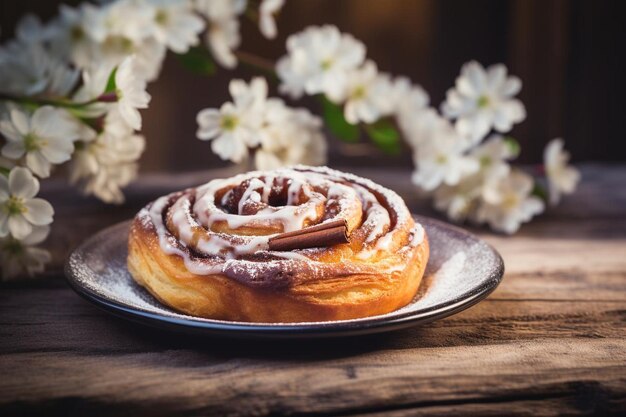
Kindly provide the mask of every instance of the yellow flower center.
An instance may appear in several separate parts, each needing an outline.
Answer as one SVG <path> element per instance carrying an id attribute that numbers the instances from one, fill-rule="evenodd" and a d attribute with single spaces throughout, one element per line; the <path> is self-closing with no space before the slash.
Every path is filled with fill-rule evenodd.
<path id="1" fill-rule="evenodd" d="M 43 144 L 41 140 L 31 133 L 28 133 L 24 138 L 24 145 L 26 152 L 32 152 L 40 149 Z"/>
<path id="2" fill-rule="evenodd" d="M 514 194 L 509 194 L 502 200 L 502 205 L 506 210 L 510 210 L 514 208 L 518 205 L 519 200 L 517 196 Z"/>
<path id="3" fill-rule="evenodd" d="M 158 24 L 163 25 L 164 25 L 167 23 L 168 19 L 168 15 L 166 11 L 164 10 L 158 10 L 155 16 L 155 20 Z"/>
<path id="4" fill-rule="evenodd" d="M 70 37 L 74 42 L 78 42 L 84 38 L 85 34 L 81 26 L 77 25 L 76 25 L 71 28 L 70 33 Z"/>
<path id="5" fill-rule="evenodd" d="M 220 127 L 224 130 L 226 131 L 230 131 L 234 130 L 237 126 L 239 121 L 236 117 L 228 115 L 224 115 L 226 116 L 223 116 L 220 123 Z"/>
<path id="6" fill-rule="evenodd" d="M 24 204 L 23 199 L 15 196 L 11 196 L 7 201 L 3 207 L 4 211 L 10 216 L 18 215 L 23 213 L 27 211 L 27 210 Z"/>
<path id="7" fill-rule="evenodd" d="M 366 94 L 366 90 L 364 86 L 360 85 L 353 90 L 352 97 L 354 99 L 359 99 L 363 98 Z"/>
<path id="8" fill-rule="evenodd" d="M 488 106 L 490 102 L 489 98 L 486 96 L 481 96 L 477 101 L 477 106 L 480 108 L 484 108 Z"/>

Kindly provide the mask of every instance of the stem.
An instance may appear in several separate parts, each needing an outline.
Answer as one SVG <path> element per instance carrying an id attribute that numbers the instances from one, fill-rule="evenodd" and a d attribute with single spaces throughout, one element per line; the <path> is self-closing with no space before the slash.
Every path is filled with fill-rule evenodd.
<path id="1" fill-rule="evenodd" d="M 236 51 L 235 55 L 242 63 L 247 65 L 261 70 L 275 77 L 274 63 L 267 59 L 247 52 L 241 51 Z"/>
<path id="2" fill-rule="evenodd" d="M 73 108 L 79 108 L 97 102 L 98 98 L 93 99 L 88 101 L 79 103 L 49 99 L 33 97 L 27 97 L 11 95 L 11 94 L 0 93 L 0 101 L 12 101 L 25 104 L 32 104 L 40 106 L 49 105 L 58 107 Z"/>

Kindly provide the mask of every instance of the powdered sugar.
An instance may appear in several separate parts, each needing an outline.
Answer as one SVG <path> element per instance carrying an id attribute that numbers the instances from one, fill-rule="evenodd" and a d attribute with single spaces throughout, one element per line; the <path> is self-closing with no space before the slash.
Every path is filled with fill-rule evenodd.
<path id="1" fill-rule="evenodd" d="M 407 223 L 414 223 L 406 206 L 397 194 L 366 179 L 325 168 L 299 166 L 267 172 L 252 172 L 227 179 L 214 180 L 200 187 L 158 198 L 146 212 L 140 212 L 142 224 L 146 224 L 146 213 L 159 238 L 159 243 L 165 253 L 182 257 L 188 270 L 201 275 L 222 273 L 228 269 L 239 277 L 243 276 L 237 262 L 247 267 L 249 280 L 272 264 L 274 269 L 307 268 L 311 276 L 318 276 L 311 269 L 320 270 L 322 275 L 338 268 L 347 273 L 373 273 L 375 266 L 365 264 L 317 265 L 314 259 L 322 250 L 296 250 L 288 252 L 268 252 L 268 240 L 277 233 L 267 234 L 267 227 L 287 231 L 300 230 L 310 224 L 321 224 L 344 218 L 352 228 L 352 246 L 357 248 L 355 255 L 358 259 L 368 259 L 380 252 L 403 254 L 423 241 L 423 229 L 419 224 L 407 233 Z M 213 232 L 213 226 L 220 222 L 226 225 L 231 232 Z M 381 261 L 379 271 L 384 272 L 390 268 Z M 282 200 L 284 205 L 271 206 L 269 202 Z M 247 229 L 245 235 L 236 234 L 244 225 Z M 256 228 L 263 232 L 259 235 L 249 235 Z"/>

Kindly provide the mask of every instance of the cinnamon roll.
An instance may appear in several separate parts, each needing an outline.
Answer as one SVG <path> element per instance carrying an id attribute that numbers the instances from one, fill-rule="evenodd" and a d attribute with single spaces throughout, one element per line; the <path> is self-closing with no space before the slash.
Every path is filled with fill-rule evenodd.
<path id="1" fill-rule="evenodd" d="M 429 255 L 428 241 L 423 227 L 414 220 L 402 199 L 394 192 L 363 178 L 323 167 L 296 166 L 267 172 L 251 172 L 224 179 L 213 180 L 204 185 L 164 196 L 147 205 L 135 217 L 129 236 L 128 268 L 135 280 L 166 305 L 190 315 L 223 320 L 257 322 L 302 322 L 349 319 L 387 313 L 408 304 L 417 292 Z M 336 227 L 345 228 L 345 244 L 334 240 L 324 241 Z M 278 240 L 295 246 L 291 249 L 273 245 Z M 316 239 L 300 239 L 298 236 L 316 234 Z"/>

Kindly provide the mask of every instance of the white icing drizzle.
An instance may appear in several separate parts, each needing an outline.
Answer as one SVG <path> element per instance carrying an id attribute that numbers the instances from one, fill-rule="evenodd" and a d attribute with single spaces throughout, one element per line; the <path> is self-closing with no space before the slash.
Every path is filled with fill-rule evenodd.
<path id="1" fill-rule="evenodd" d="M 406 224 L 412 221 L 410 213 L 398 195 L 368 180 L 328 169 L 298 166 L 267 172 L 252 172 L 227 179 L 214 180 L 196 189 L 159 198 L 148 208 L 138 214 L 154 225 L 162 249 L 166 254 L 182 256 L 186 268 L 194 274 L 205 275 L 223 272 L 227 268 L 239 268 L 239 262 L 261 265 L 244 257 L 262 253 L 279 261 L 268 262 L 305 263 L 310 266 L 316 263 L 308 257 L 320 252 L 313 249 L 287 252 L 268 252 L 268 241 L 273 235 L 250 236 L 215 232 L 210 229 L 218 222 L 223 222 L 233 232 L 242 227 L 266 227 L 271 224 L 287 232 L 301 229 L 307 225 L 333 221 L 339 218 L 352 219 L 356 213 L 362 221 L 356 226 L 363 241 L 355 255 L 359 259 L 368 259 L 382 251 L 401 253 L 424 242 L 424 229 L 418 223 L 406 235 Z M 284 206 L 272 207 L 268 201 L 276 195 L 284 196 Z M 396 270 L 394 265 L 381 264 L 379 269 L 390 273 Z M 236 213 L 227 212 L 225 207 L 235 204 Z M 215 201 L 217 194 L 222 195 L 218 206 Z M 241 196 L 238 201 L 231 201 L 235 196 Z"/>

